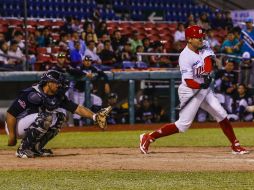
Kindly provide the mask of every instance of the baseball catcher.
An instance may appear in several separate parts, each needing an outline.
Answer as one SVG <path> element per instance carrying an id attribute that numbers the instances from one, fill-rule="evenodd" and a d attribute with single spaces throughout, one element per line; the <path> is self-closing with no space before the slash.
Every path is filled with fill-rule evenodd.
<path id="1" fill-rule="evenodd" d="M 62 73 L 54 70 L 50 70 L 44 74 L 39 83 L 22 91 L 7 111 L 6 122 L 6 131 L 8 135 L 8 146 L 15 146 L 17 142 L 17 139 L 22 139 L 19 147 L 16 152 L 16 156 L 20 158 L 32 158 L 38 156 L 52 156 L 53 152 L 49 149 L 44 148 L 47 143 L 58 134 L 66 118 L 66 110 L 80 115 L 80 116 L 92 119 L 100 128 L 104 129 L 107 125 L 106 118 L 111 110 L 111 106 L 101 110 L 96 114 L 87 108 L 81 105 L 77 105 L 66 97 L 65 94 L 69 87 L 69 83 Z"/>

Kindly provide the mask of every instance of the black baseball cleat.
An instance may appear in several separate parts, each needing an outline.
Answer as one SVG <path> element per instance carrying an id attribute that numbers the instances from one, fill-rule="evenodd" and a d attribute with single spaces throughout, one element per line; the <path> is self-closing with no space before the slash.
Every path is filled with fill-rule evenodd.
<path id="1" fill-rule="evenodd" d="M 15 157 L 22 158 L 34 158 L 36 155 L 36 153 L 29 149 L 24 149 L 18 148 L 15 155 L 17 156 Z"/>
<path id="2" fill-rule="evenodd" d="M 36 156 L 39 157 L 49 157 L 53 156 L 53 151 L 50 149 L 42 149 L 38 151 L 36 151 Z"/>

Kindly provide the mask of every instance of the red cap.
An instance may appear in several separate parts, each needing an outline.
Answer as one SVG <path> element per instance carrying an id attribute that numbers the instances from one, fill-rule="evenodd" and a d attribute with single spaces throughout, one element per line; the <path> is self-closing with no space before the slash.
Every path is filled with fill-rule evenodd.
<path id="1" fill-rule="evenodd" d="M 202 28 L 200 26 L 196 25 L 192 25 L 185 29 L 185 38 L 203 38 L 205 35 L 203 32 Z"/>

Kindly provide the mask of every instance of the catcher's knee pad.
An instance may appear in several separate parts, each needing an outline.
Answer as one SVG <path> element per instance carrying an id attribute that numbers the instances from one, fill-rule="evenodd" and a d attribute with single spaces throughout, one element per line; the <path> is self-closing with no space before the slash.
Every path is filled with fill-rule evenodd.
<path id="1" fill-rule="evenodd" d="M 33 127 L 34 125 L 34 127 L 39 129 L 40 127 L 43 131 L 44 130 L 48 131 L 47 130 L 50 126 L 52 122 L 53 119 L 52 114 L 44 112 L 42 112 L 38 114 L 38 116 L 35 120 L 35 121 L 32 125 Z"/>
<path id="2" fill-rule="evenodd" d="M 66 120 L 66 115 L 64 113 L 60 112 L 59 112 L 57 113 L 56 114 L 57 119 L 56 122 L 53 126 L 49 127 L 51 128 L 56 128 L 60 130 L 63 124 Z"/>

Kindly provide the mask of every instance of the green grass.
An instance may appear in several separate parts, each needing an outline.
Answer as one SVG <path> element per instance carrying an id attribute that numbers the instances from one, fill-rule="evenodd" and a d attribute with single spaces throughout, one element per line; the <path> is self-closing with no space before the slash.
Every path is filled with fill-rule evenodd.
<path id="1" fill-rule="evenodd" d="M 61 133 L 49 143 L 48 147 L 55 148 L 79 148 L 110 147 L 137 147 L 139 142 L 139 135 L 145 131 L 123 131 L 121 132 L 75 132 Z M 185 133 L 178 134 L 167 137 L 162 138 L 156 141 L 153 145 L 158 147 L 175 146 L 228 146 L 229 142 L 219 128 L 215 129 L 194 129 L 190 130 Z M 238 138 L 243 145 L 248 146 L 254 146 L 254 140 L 253 136 L 254 132 L 254 128 L 236 128 L 235 131 Z M 0 135 L 0 149 L 7 149 L 7 139 L 6 135 Z"/>
<path id="2" fill-rule="evenodd" d="M 224 189 L 235 190 L 237 189 L 242 190 L 253 189 L 254 185 L 254 172 L 178 172 L 163 172 L 151 171 L 147 172 L 131 171 L 42 171 L 27 170 L 23 171 L 0 171 L 0 188 L 6 190 L 49 190 L 59 189 L 60 190 L 66 190 L 103 189 L 129 189 L 133 190 L 152 189 L 156 189 L 160 190 L 163 189 L 186 190 L 220 190 Z"/>

